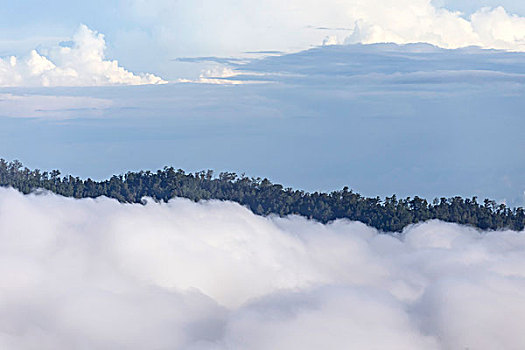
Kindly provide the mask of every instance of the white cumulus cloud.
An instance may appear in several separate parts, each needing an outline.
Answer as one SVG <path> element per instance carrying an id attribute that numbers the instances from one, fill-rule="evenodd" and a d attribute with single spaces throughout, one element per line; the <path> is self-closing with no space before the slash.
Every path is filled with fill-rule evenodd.
<path id="1" fill-rule="evenodd" d="M 420 42 L 424 42 L 445 48 L 456 48 L 470 46 L 478 46 L 483 48 L 500 49 L 515 51 L 525 51 L 525 18 L 514 15 L 508 14 L 503 7 L 491 8 L 483 8 L 466 18 L 460 13 L 433 6 L 430 1 L 422 0 L 405 0 L 396 2 L 395 6 L 383 6 L 373 1 L 360 1 L 350 12 L 355 24 L 353 33 L 345 41 L 349 43 L 374 43 L 391 42 L 401 44 Z"/>
<path id="2" fill-rule="evenodd" d="M 120 66 L 116 60 L 108 60 L 105 56 L 106 43 L 103 35 L 90 29 L 86 25 L 81 25 L 69 45 L 52 48 L 46 56 L 33 49 L 26 57 L 20 58 L 13 56 L 0 59 L 0 86 L 85 86 L 157 84 L 166 83 L 163 79 L 152 74 L 135 74 Z"/>
<path id="3" fill-rule="evenodd" d="M 323 44 L 350 43 L 376 43 L 391 42 L 400 44 L 424 42 L 444 48 L 454 48 L 470 46 L 518 51 L 525 51 L 525 17 L 511 14 L 502 7 L 482 7 L 471 13 L 463 13 L 440 6 L 430 0 L 291 0 L 287 1 L 267 0 L 263 1 L 253 0 L 226 0 L 218 2 L 213 0 L 202 0 L 197 7 L 193 1 L 141 0 L 123 0 L 132 18 L 151 35 L 151 40 L 174 55 L 237 55 L 248 50 L 274 50 L 295 51 Z"/>
<path id="4" fill-rule="evenodd" d="M 49 195 L 23 195 L 13 190 L 0 189 L 0 347 L 4 349 L 169 349 L 211 350 L 252 349 L 435 349 L 523 349 L 525 345 L 522 323 L 525 316 L 525 232 L 479 232 L 471 228 L 434 221 L 408 228 L 398 237 L 381 233 L 360 223 L 341 221 L 325 225 L 299 218 L 260 218 L 238 204 L 216 201 L 196 203 L 178 198 L 167 204 L 124 205 L 105 198 L 78 200 Z"/>

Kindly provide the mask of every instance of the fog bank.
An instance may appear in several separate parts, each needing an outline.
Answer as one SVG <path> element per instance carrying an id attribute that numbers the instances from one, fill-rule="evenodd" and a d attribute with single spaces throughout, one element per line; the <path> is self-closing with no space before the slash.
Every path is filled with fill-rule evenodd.
<path id="1" fill-rule="evenodd" d="M 407 228 L 400 236 L 382 234 L 360 223 L 341 221 L 324 225 L 298 217 L 282 218 L 257 216 L 237 204 L 217 201 L 198 203 L 176 198 L 167 204 L 124 205 L 110 199 L 78 200 L 49 195 L 24 196 L 14 190 L 0 189 L 0 349 L 315 349 L 324 348 L 393 349 L 520 349 L 525 347 L 521 323 L 525 316 L 525 237 L 522 232 L 479 232 L 470 228 L 435 221 Z"/>

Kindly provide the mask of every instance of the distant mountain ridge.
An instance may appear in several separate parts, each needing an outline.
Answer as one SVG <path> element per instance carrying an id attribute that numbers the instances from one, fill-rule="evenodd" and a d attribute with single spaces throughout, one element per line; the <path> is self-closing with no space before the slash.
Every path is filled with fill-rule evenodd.
<path id="1" fill-rule="evenodd" d="M 385 199 L 364 197 L 346 187 L 341 190 L 328 193 L 318 192 L 311 193 L 284 187 L 279 184 L 273 184 L 268 179 L 252 178 L 225 171 L 215 178 L 211 170 L 193 173 L 186 173 L 182 170 L 169 167 L 153 172 L 149 171 L 131 172 L 102 181 L 85 180 L 71 176 L 62 176 L 59 170 L 50 171 L 30 170 L 17 160 L 10 162 L 0 158 L 0 186 L 14 188 L 26 194 L 42 188 L 63 196 L 78 198 L 93 198 L 104 196 L 128 203 L 143 203 L 143 197 L 149 197 L 159 201 L 167 201 L 176 197 L 188 198 L 195 201 L 216 199 L 232 201 L 248 207 L 255 213 L 261 215 L 300 215 L 325 223 L 338 219 L 347 219 L 362 222 L 379 230 L 387 232 L 400 232 L 408 225 L 434 219 L 455 223 L 468 225 L 485 230 L 511 229 L 521 232 L 525 227 L 525 211 L 522 207 L 512 209 L 487 198 L 480 204 L 476 197 L 465 199 L 459 196 L 450 198 L 435 198 L 431 204 L 425 199 L 419 197 L 399 199 L 394 195 Z"/>

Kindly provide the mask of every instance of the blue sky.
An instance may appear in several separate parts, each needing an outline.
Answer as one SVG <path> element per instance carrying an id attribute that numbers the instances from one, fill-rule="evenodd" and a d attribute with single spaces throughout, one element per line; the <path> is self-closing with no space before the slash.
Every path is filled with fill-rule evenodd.
<path id="1" fill-rule="evenodd" d="M 244 172 L 307 190 L 333 190 L 347 185 L 367 195 L 422 195 L 429 198 L 455 195 L 489 197 L 515 205 L 525 205 L 524 83 L 525 75 L 525 5 L 516 1 L 433 1 L 418 0 L 388 1 L 262 1 L 209 1 L 125 0 L 80 2 L 2 2 L 0 18 L 0 157 L 21 160 L 30 167 L 55 168 L 84 177 L 103 178 L 115 173 L 147 168 L 154 169 L 169 165 L 192 171 L 208 169 Z M 460 48 L 475 45 L 483 48 Z"/>

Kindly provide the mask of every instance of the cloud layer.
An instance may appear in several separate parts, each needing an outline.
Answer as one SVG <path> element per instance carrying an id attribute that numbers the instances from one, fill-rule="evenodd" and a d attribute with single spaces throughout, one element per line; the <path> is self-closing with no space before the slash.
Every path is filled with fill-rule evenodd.
<path id="1" fill-rule="evenodd" d="M 49 50 L 48 55 L 42 55 L 33 49 L 27 57 L 19 58 L 13 56 L 2 59 L 0 57 L 0 86 L 6 87 L 21 86 L 85 86 L 157 84 L 166 83 L 160 78 L 152 74 L 135 74 L 123 68 L 115 61 L 107 60 L 104 53 L 106 46 L 103 34 L 90 30 L 86 25 L 81 25 L 71 41 Z"/>
<path id="2" fill-rule="evenodd" d="M 26 94 L 20 95 L 8 93 L 0 93 L 0 116 L 5 117 L 28 118 L 48 118 L 52 120 L 75 118 L 83 118 L 91 116 L 101 116 L 103 111 L 106 111 L 113 106 L 113 102 L 107 99 L 99 98 L 71 96 L 36 95 Z"/>
<path id="3" fill-rule="evenodd" d="M 215 75 L 217 80 L 242 79 L 246 81 L 267 81 L 284 82 L 309 86 L 334 84 L 340 86 L 370 84 L 376 84 L 376 89 L 380 88 L 380 84 L 390 85 L 471 83 L 472 84 L 505 82 L 523 85 L 525 81 L 525 71 L 522 63 L 525 58 L 525 54 L 500 50 L 487 50 L 474 47 L 455 49 L 443 49 L 424 43 L 399 45 L 391 44 L 359 44 L 319 47 L 295 53 L 256 59 L 246 62 L 227 62 L 228 66 L 232 68 L 230 76 Z M 219 60 L 216 64 L 224 64 Z"/>
<path id="4" fill-rule="evenodd" d="M 198 204 L 177 198 L 168 204 L 123 205 L 109 199 L 77 200 L 48 195 L 24 196 L 12 190 L 0 189 L 0 347 L 8 349 L 262 349 L 315 349 L 324 348 L 397 349 L 464 349 L 523 349 L 525 341 L 520 322 L 525 316 L 525 235 L 514 232 L 478 232 L 469 228 L 435 221 L 409 228 L 399 237 L 381 234 L 361 224 L 344 221 L 323 225 L 296 217 L 282 219 L 258 217 L 236 204 L 224 202 L 206 202 Z"/>

